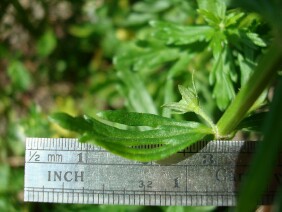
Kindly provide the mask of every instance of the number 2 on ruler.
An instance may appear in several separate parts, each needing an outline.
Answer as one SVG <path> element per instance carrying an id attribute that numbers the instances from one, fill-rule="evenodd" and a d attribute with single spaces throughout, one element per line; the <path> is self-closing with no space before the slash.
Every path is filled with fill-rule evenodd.
<path id="1" fill-rule="evenodd" d="M 30 150 L 30 154 L 29 163 L 34 157 L 34 161 L 39 162 L 40 160 L 39 161 L 40 156 L 39 153 L 38 155 L 36 150 L 32 155 L 32 153 Z"/>

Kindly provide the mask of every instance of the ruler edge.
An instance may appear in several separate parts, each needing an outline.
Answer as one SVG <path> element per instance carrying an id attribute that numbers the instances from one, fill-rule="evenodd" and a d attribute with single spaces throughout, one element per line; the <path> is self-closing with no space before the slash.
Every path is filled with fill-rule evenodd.
<path id="1" fill-rule="evenodd" d="M 57 138 L 43 137 L 45 138 L 39 137 L 26 137 L 25 140 L 25 150 L 42 150 L 45 148 L 38 148 L 38 143 L 50 143 L 50 141 L 55 140 L 56 142 L 57 143 L 69 141 L 66 143 L 70 143 L 70 139 L 72 144 L 78 144 L 78 147 L 85 149 L 91 150 L 91 148 L 95 149 L 104 150 L 108 152 L 111 152 L 99 146 L 91 143 L 86 142 L 84 143 L 80 142 L 78 138 Z M 244 146 L 239 144 L 244 144 L 246 148 L 251 150 L 253 151 L 246 151 L 249 152 L 254 152 L 255 149 L 259 141 L 255 141 L 235 140 L 201 140 L 187 147 L 180 151 L 179 152 L 183 151 L 184 150 L 188 150 L 192 148 L 199 150 L 207 146 L 211 143 L 217 143 L 221 144 L 226 142 L 226 144 L 231 143 L 232 141 L 233 145 Z M 33 143 L 37 143 L 37 148 L 33 148 L 29 149 L 27 148 L 29 143 Z M 66 146 L 62 145 L 63 148 L 66 148 Z M 228 145 L 227 145 L 223 147 L 228 147 Z M 79 149 L 75 149 L 73 150 L 77 150 Z M 57 145 L 52 145 L 55 146 Z M 32 144 L 31 145 L 32 148 Z"/>
<path id="2" fill-rule="evenodd" d="M 94 144 L 84 143 L 80 143 L 78 139 L 76 138 L 54 138 L 30 137 L 26 137 L 25 142 L 25 151 L 35 149 L 33 148 L 32 147 L 32 143 L 37 143 L 37 150 L 40 150 L 38 145 L 38 141 L 43 142 L 57 141 L 56 142 L 56 143 L 65 142 L 69 142 L 70 139 L 72 143 L 77 143 L 82 149 L 82 146 L 95 146 Z M 74 203 L 62 201 L 53 202 L 49 201 L 32 201 L 27 197 L 27 193 L 25 189 L 26 181 L 26 170 L 24 173 L 24 202 L 36 202 L 51 203 L 55 203 L 76 204 L 99 204 L 101 203 L 88 202 L 90 203 L 80 202 L 76 202 Z M 256 150 L 255 149 L 257 142 L 255 141 L 233 140 L 213 140 L 209 141 L 201 141 L 197 143 L 203 144 L 200 142 L 210 142 L 221 143 L 219 144 L 226 142 L 227 145 L 229 141 L 239 145 L 240 143 L 243 144 L 245 143 L 250 144 L 254 144 L 249 146 L 252 150 Z M 228 204 L 230 201 L 233 203 L 231 204 L 214 205 L 217 206 L 234 206 L 236 202 L 236 198 L 234 203 L 234 200 L 233 200 L 227 199 Z M 154 206 L 168 206 L 170 205 L 162 204 L 154 204 Z M 27 156 L 25 153 L 25 165 L 27 161 Z M 184 206 L 200 206 L 198 205 L 181 205 Z M 29 150 L 28 148 L 27 148 L 29 143 L 31 143 Z M 150 206 L 147 204 L 140 204 L 144 206 Z M 50 151 L 57 150 L 55 149 L 50 149 Z M 80 149 L 75 149 L 75 151 L 82 150 Z M 231 199 L 235 196 L 230 195 Z M 112 205 L 110 204 L 104 203 L 106 204 L 104 205 Z M 44 144 L 43 147 L 41 150 L 45 149 L 44 148 Z M 95 147 L 101 149 L 103 149 L 100 147 Z M 126 205 L 124 204 L 118 204 L 121 205 Z M 203 206 L 205 205 L 200 205 Z"/>

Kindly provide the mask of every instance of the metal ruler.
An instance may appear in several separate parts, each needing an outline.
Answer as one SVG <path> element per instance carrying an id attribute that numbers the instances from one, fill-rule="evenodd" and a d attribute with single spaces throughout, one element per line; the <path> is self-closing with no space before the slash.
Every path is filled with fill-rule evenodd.
<path id="1" fill-rule="evenodd" d="M 236 198 L 239 184 L 248 165 L 251 155 L 255 150 L 256 142 L 238 141 L 221 141 L 199 142 L 176 154 L 168 160 L 146 163 L 131 161 L 112 154 L 99 147 L 84 143 L 79 143 L 77 139 L 63 138 L 59 139 L 51 138 L 27 138 L 26 143 L 24 200 L 32 202 L 74 203 L 93 204 L 151 205 L 173 205 L 196 206 L 212 205 L 219 206 L 232 206 L 236 204 Z M 282 161 L 280 156 L 279 163 L 267 192 L 259 204 L 269 204 L 273 199 L 274 193 L 282 175 Z"/>

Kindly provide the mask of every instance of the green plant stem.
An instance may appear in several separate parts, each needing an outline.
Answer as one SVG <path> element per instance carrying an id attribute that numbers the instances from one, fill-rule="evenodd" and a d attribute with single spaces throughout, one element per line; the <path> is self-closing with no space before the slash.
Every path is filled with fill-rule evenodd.
<path id="1" fill-rule="evenodd" d="M 220 119 L 217 124 L 218 132 L 221 137 L 227 136 L 233 132 L 233 131 L 244 117 L 245 117 L 248 111 L 252 106 L 253 104 L 263 91 L 269 84 L 272 80 L 281 64 L 282 58 L 282 51 L 279 44 L 279 39 L 276 39 L 271 46 L 267 52 L 259 62 L 253 74 L 248 81 L 242 88 L 237 95 L 231 104 Z"/>

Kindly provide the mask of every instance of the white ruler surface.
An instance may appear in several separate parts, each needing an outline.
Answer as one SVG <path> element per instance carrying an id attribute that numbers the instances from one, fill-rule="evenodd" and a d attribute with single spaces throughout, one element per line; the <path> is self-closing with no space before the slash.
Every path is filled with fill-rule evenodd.
<path id="1" fill-rule="evenodd" d="M 89 204 L 148 205 L 167 205 L 204 206 L 208 205 L 223 206 L 234 206 L 236 202 L 238 187 L 248 166 L 252 154 L 255 150 L 256 142 L 238 141 L 220 141 L 200 142 L 178 153 L 168 160 L 158 162 L 142 163 L 128 160 L 110 153 L 99 147 L 84 143 L 79 143 L 77 139 L 65 138 L 27 138 L 26 143 L 24 200 L 30 202 L 72 203 Z M 273 179 L 265 195 L 259 204 L 271 204 L 276 189 L 282 178 L 282 161 L 280 157 Z"/>

